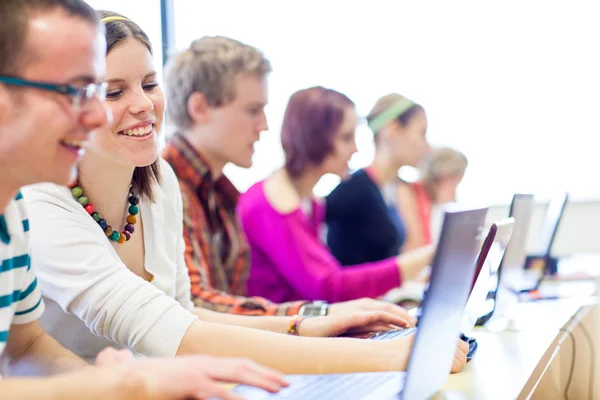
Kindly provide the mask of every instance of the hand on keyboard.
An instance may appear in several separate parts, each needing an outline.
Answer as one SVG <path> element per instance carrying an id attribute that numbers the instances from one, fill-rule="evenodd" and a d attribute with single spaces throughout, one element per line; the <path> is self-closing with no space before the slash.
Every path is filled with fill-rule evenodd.
<path id="1" fill-rule="evenodd" d="M 344 315 L 332 315 L 324 317 L 313 317 L 305 319 L 299 326 L 299 334 L 303 336 L 323 337 L 332 336 L 338 336 L 344 334 L 366 332 L 372 332 L 383 331 L 406 326 L 407 322 L 404 318 L 387 312 L 379 311 L 370 311 Z"/>
<path id="2" fill-rule="evenodd" d="M 401 363 L 403 366 L 402 370 L 406 370 L 407 367 L 408 355 L 412 349 L 412 342 L 416 328 L 411 328 L 380 333 L 372 337 L 373 340 L 384 340 L 391 343 L 396 342 L 400 343 L 402 347 L 403 359 Z M 474 350 L 470 348 L 474 345 L 476 350 L 476 343 L 474 339 L 468 338 L 464 335 L 462 333 L 458 342 L 456 351 L 451 370 L 452 374 L 461 371 L 468 359 L 473 356 Z M 409 347 L 406 349 L 407 343 Z"/>

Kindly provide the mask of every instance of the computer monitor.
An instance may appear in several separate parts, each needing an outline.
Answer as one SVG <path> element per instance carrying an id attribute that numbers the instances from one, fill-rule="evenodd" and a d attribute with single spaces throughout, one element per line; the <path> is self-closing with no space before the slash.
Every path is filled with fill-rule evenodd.
<path id="1" fill-rule="evenodd" d="M 527 252 L 526 248 L 527 244 L 527 240 L 530 228 L 530 224 L 533 213 L 534 201 L 534 196 L 531 194 L 515 194 L 510 205 L 509 217 L 514 218 L 514 224 L 511 239 L 507 247 L 499 268 L 501 271 L 506 270 L 522 270 L 525 263 Z"/>
<path id="2" fill-rule="evenodd" d="M 536 254 L 542 256 L 550 257 L 551 255 L 552 247 L 556 237 L 568 200 L 568 193 L 562 193 L 552 199 L 548 206 L 545 220 L 540 237 L 538 248 Z"/>

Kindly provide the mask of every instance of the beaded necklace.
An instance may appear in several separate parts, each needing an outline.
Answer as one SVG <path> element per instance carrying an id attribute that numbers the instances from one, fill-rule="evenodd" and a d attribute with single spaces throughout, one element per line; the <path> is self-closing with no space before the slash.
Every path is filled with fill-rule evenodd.
<path id="1" fill-rule="evenodd" d="M 132 188 L 130 191 L 128 201 L 130 205 L 128 208 L 128 215 L 126 219 L 127 223 L 121 233 L 116 230 L 96 211 L 94 206 L 90 203 L 88 198 L 85 196 L 82 188 L 78 181 L 77 181 L 68 187 L 70 187 L 73 198 L 80 204 L 81 204 L 88 213 L 99 225 L 109 239 L 120 244 L 130 240 L 132 235 L 135 231 L 135 225 L 137 221 L 136 215 L 139 213 L 139 198 L 134 194 Z"/>

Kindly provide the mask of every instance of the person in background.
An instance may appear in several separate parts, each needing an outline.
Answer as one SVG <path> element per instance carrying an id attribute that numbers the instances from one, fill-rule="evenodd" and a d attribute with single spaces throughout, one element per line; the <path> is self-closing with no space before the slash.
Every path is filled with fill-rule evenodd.
<path id="1" fill-rule="evenodd" d="M 274 392 L 286 384 L 280 374 L 244 360 L 219 359 L 203 356 L 151 359 L 133 359 L 130 352 L 108 348 L 99 353 L 95 360 L 96 366 L 88 366 L 85 361 L 63 347 L 42 329 L 38 319 L 45 310 L 34 265 L 29 262 L 29 235 L 38 228 L 29 221 L 24 200 L 20 191 L 22 186 L 44 181 L 66 184 L 72 177 L 73 167 L 80 155 L 80 150 L 90 131 L 107 123 L 107 113 L 102 102 L 106 88 L 100 83 L 104 75 L 106 42 L 97 15 L 85 2 L 78 0 L 2 0 L 0 4 L 0 14 L 4 18 L 0 28 L 0 320 L 0 367 L 4 376 L 0 381 L 0 396 L 3 400 L 88 399 L 170 399 L 218 397 L 231 400 L 237 399 L 216 382 L 245 382 Z M 42 378 L 18 378 L 22 375 L 54 375 Z"/>
<path id="2" fill-rule="evenodd" d="M 285 373 L 321 373 L 382 370 L 401 370 L 405 368 L 412 338 L 408 337 L 386 342 L 338 338 L 297 337 L 301 336 L 336 336 L 346 332 L 388 330 L 390 326 L 407 324 L 402 318 L 383 312 L 308 318 L 296 317 L 262 317 L 231 315 L 194 307 L 191 300 L 190 283 L 184 257 L 182 202 L 175 175 L 167 163 L 157 156 L 165 102 L 152 61 L 152 48 L 147 37 L 137 24 L 121 15 L 104 11 L 101 15 L 106 28 L 107 46 L 106 65 L 107 105 L 115 119 L 109 125 L 95 130 L 86 147 L 86 155 L 79 165 L 79 179 L 69 188 L 48 184 L 29 186 L 26 194 L 31 210 L 32 235 L 31 240 L 32 257 L 38 270 L 43 294 L 47 300 L 47 310 L 42 322 L 60 342 L 84 358 L 92 358 L 107 344 L 130 348 L 146 356 L 168 356 L 194 354 L 227 357 L 245 357 Z M 466 348 L 463 341 L 457 349 L 455 370 L 463 367 Z"/>
<path id="3" fill-rule="evenodd" d="M 427 121 L 423 107 L 398 94 L 390 94 L 380 98 L 367 116 L 367 122 L 374 134 L 375 154 L 372 164 L 366 168 L 356 171 L 347 179 L 342 181 L 326 198 L 327 243 L 332 253 L 342 265 L 354 265 L 362 263 L 379 261 L 401 254 L 408 230 L 397 208 L 398 200 L 397 195 L 401 182 L 398 176 L 399 169 L 403 166 L 417 167 L 430 150 L 426 139 Z"/>
<path id="4" fill-rule="evenodd" d="M 266 179 L 252 186 L 240 199 L 238 210 L 251 249 L 252 267 L 248 283 L 249 294 L 263 296 L 277 302 L 305 299 L 313 300 L 322 299 L 332 302 L 350 300 L 362 297 L 377 297 L 383 295 L 389 290 L 400 286 L 403 280 L 411 279 L 430 263 L 433 249 L 428 248 L 406 255 L 390 257 L 378 262 L 354 265 L 344 269 L 318 237 L 326 213 L 322 202 L 313 197 L 313 188 L 324 174 L 331 173 L 347 178 L 349 158 L 356 152 L 355 135 L 357 120 L 354 103 L 346 96 L 336 91 L 321 87 L 314 87 L 296 92 L 291 97 L 284 115 L 281 137 L 285 158 L 285 166 Z"/>
<path id="5" fill-rule="evenodd" d="M 432 225 L 435 220 L 436 209 L 446 203 L 455 202 L 457 188 L 464 176 L 468 163 L 466 156 L 459 151 L 448 147 L 441 147 L 433 150 L 420 166 L 421 177 L 418 181 L 410 183 L 403 182 L 398 189 L 398 197 L 397 206 L 406 226 L 406 239 L 402 251 L 408 251 L 429 244 L 433 241 Z"/>
<path id="6" fill-rule="evenodd" d="M 166 95 L 169 106 L 167 111 L 177 130 L 167 141 L 163 156 L 177 175 L 182 195 L 184 215 L 185 261 L 189 271 L 192 296 L 195 306 L 222 312 L 247 315 L 331 315 L 359 311 L 385 311 L 409 320 L 405 310 L 392 304 L 366 298 L 333 304 L 328 304 L 320 299 L 312 303 L 301 297 L 295 301 L 274 303 L 260 297 L 247 297 L 247 281 L 251 268 L 249 245 L 239 224 L 236 209 L 240 193 L 221 171 L 228 162 L 244 168 L 251 168 L 255 142 L 259 141 L 260 133 L 268 127 L 264 109 L 268 101 L 267 80 L 271 65 L 264 55 L 254 47 L 226 37 L 204 37 L 193 42 L 188 49 L 170 59 L 166 68 Z"/>

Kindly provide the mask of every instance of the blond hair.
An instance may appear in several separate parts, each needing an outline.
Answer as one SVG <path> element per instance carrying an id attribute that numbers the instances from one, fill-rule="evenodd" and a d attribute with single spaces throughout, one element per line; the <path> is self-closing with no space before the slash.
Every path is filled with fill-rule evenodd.
<path id="1" fill-rule="evenodd" d="M 165 68 L 166 94 L 169 115 L 176 126 L 182 130 L 191 127 L 192 121 L 188 113 L 187 104 L 189 97 L 196 92 L 202 93 L 210 106 L 217 107 L 224 105 L 231 101 L 235 97 L 234 89 L 235 77 L 241 74 L 249 74 L 264 78 L 272 69 L 271 64 L 258 49 L 233 39 L 221 36 L 210 37 L 206 36 L 194 41 L 187 50 L 171 58 Z"/>
<path id="2" fill-rule="evenodd" d="M 407 125 L 412 116 L 419 110 L 423 110 L 422 106 L 399 94 L 395 93 L 390 93 L 378 99 L 366 118 L 369 126 L 375 135 L 385 126 L 392 121 L 397 120 L 403 125 Z"/>
<path id="3" fill-rule="evenodd" d="M 455 149 L 448 147 L 441 147 L 433 150 L 431 154 L 423 164 L 421 168 L 421 174 L 423 182 L 434 182 L 443 177 L 449 176 L 456 177 L 460 177 L 464 176 L 468 163 L 466 156 L 461 152 Z"/>

